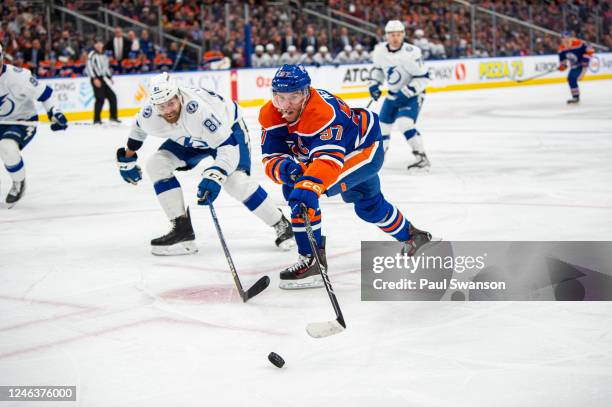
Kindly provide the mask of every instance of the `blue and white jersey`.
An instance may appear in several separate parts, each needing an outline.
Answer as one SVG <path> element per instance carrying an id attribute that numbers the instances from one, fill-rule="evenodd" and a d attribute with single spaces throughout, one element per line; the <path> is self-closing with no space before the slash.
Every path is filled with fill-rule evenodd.
<path id="1" fill-rule="evenodd" d="M 240 159 L 239 144 L 248 143 L 248 133 L 243 123 L 241 111 L 236 103 L 213 92 L 202 88 L 195 88 L 179 87 L 179 96 L 181 100 L 181 113 L 176 123 L 169 123 L 161 116 L 157 112 L 151 104 L 144 105 L 139 112 L 132 126 L 129 138 L 141 142 L 149 135 L 169 139 L 185 147 L 200 149 L 217 149 L 215 164 L 230 174 L 236 169 Z"/>
<path id="2" fill-rule="evenodd" d="M 35 101 L 41 102 L 44 106 L 46 111 L 50 111 L 54 106 L 54 101 L 52 89 L 35 78 L 29 70 L 13 66 L 8 64 L 4 64 L 0 72 L 0 120 L 12 121 L 19 120 L 37 120 L 37 110 L 35 105 Z M 56 112 L 60 110 L 54 108 Z"/>
<path id="3" fill-rule="evenodd" d="M 423 92 L 430 81 L 428 70 L 424 64 L 421 51 L 417 46 L 410 44 L 404 42 L 398 50 L 392 51 L 390 50 L 387 42 L 382 42 L 377 45 L 372 52 L 372 58 L 375 69 L 372 72 L 372 80 L 380 85 L 386 82 L 389 93 L 391 97 L 399 92 L 403 92 L 409 97 Z"/>

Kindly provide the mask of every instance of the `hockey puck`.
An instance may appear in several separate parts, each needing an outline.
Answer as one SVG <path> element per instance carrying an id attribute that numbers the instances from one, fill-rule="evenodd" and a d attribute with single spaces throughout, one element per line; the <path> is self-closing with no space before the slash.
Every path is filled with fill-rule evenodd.
<path id="1" fill-rule="evenodd" d="M 284 366 L 285 362 L 283 358 L 279 355 L 273 352 L 271 352 L 268 356 L 268 360 L 274 365 L 279 368 L 281 368 Z"/>

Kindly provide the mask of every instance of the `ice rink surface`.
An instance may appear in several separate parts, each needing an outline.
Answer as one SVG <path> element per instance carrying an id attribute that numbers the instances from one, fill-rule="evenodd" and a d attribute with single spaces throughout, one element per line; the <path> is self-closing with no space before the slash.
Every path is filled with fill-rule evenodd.
<path id="1" fill-rule="evenodd" d="M 78 402 L 34 404 L 38 406 L 331 406 L 610 406 L 612 402 L 612 303 L 498 302 L 462 303 L 360 301 L 360 240 L 387 240 L 378 229 L 361 221 L 338 199 L 322 199 L 330 273 L 348 324 L 347 331 L 326 339 L 311 339 L 303 329 L 308 322 L 331 319 L 334 315 L 324 290 L 283 291 L 277 288 L 278 271 L 294 262 L 296 255 L 275 249 L 273 232 L 223 192 L 215 205 L 237 267 L 246 286 L 267 273 L 272 279 L 271 287 L 245 305 L 238 299 L 207 208 L 195 206 L 195 193 L 203 163 L 195 171 L 178 174 L 192 212 L 200 252 L 194 256 L 161 258 L 150 255 L 149 240 L 167 232 L 169 226 L 146 176 L 136 188 L 123 182 L 114 163 L 115 151 L 126 142 L 128 127 L 106 128 L 73 127 L 63 133 L 52 133 L 44 125 L 24 153 L 28 176 L 27 196 L 13 210 L 0 210 L 0 385 L 77 385 Z M 395 134 L 382 174 L 383 191 L 416 225 L 448 240 L 612 240 L 612 81 L 582 82 L 582 102 L 578 107 L 564 104 L 570 93 L 565 84 L 428 94 L 418 123 L 434 168 L 428 176 L 408 176 L 404 170 L 412 155 L 401 134 Z M 254 174 L 282 206 L 280 188 L 264 178 L 260 161 L 257 108 L 244 110 L 251 133 Z M 141 166 L 162 141 L 151 137 L 139 152 Z M 270 350 L 279 353 L 288 363 L 279 370 L 266 360 Z M 8 176 L 2 171 L 2 201 L 9 187 Z M 365 105 L 368 100 L 349 100 L 351 106 Z"/>

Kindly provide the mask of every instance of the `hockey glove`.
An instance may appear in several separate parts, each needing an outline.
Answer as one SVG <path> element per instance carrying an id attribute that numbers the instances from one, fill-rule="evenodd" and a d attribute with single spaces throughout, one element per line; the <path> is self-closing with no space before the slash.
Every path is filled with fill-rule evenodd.
<path id="1" fill-rule="evenodd" d="M 60 111 L 54 112 L 53 107 L 47 114 L 49 119 L 52 123 L 50 127 L 52 131 L 56 131 L 63 130 L 67 129 L 68 125 L 67 119 L 64 114 Z"/>
<path id="2" fill-rule="evenodd" d="M 278 172 L 278 176 L 281 181 L 285 184 L 292 187 L 295 183 L 297 179 L 302 175 L 302 167 L 289 158 L 286 158 L 280 162 Z"/>
<path id="3" fill-rule="evenodd" d="M 293 190 L 289 196 L 288 202 L 291 209 L 293 218 L 300 217 L 301 210 L 299 205 L 304 204 L 308 209 L 309 214 L 319 211 L 319 197 L 323 190 L 322 183 L 318 178 L 305 176 L 299 178 Z"/>
<path id="4" fill-rule="evenodd" d="M 214 166 L 205 170 L 202 175 L 203 177 L 202 181 L 199 183 L 197 196 L 199 205 L 208 205 L 214 201 L 218 196 L 221 190 L 222 185 L 227 178 L 227 173 L 219 167 Z"/>
<path id="5" fill-rule="evenodd" d="M 373 83 L 375 84 L 370 85 L 368 89 L 371 96 L 374 101 L 376 101 L 381 97 L 382 93 L 380 89 L 380 87 L 378 83 Z"/>
<path id="6" fill-rule="evenodd" d="M 119 167 L 120 174 L 125 181 L 134 185 L 136 185 L 142 178 L 142 172 L 140 167 L 136 164 L 138 157 L 136 153 L 131 157 L 126 157 L 126 149 L 122 147 L 117 150 L 117 163 Z"/>
<path id="7" fill-rule="evenodd" d="M 559 71 L 563 72 L 564 71 L 567 69 L 567 64 L 565 63 L 561 63 L 559 66 Z"/>

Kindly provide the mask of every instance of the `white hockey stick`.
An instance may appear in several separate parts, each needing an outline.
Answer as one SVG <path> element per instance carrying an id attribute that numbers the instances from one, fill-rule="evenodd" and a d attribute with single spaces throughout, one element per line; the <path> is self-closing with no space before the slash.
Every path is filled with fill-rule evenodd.
<path id="1" fill-rule="evenodd" d="M 322 264 L 321 260 L 312 228 L 307 214 L 307 210 L 306 206 L 302 204 L 301 209 L 301 214 L 304 220 L 306 231 L 312 252 L 315 258 L 315 263 L 318 268 L 334 310 L 337 319 L 331 321 L 317 322 L 309 323 L 306 328 L 307 333 L 314 338 L 322 338 L 337 334 L 345 330 L 346 326 L 337 298 L 330 281 L 327 272 L 327 268 Z"/>

